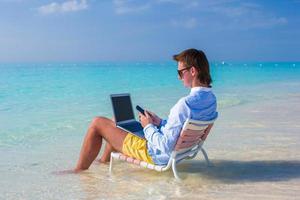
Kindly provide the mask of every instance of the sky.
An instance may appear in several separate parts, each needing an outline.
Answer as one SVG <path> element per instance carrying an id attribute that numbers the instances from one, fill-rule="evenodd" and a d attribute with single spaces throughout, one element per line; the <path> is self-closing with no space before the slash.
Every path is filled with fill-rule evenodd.
<path id="1" fill-rule="evenodd" d="M 215 61 L 300 61 L 300 0 L 180 0 L 31 0 L 0 0 L 0 62 L 19 62 L 80 61 L 164 61 L 171 60 L 172 56 L 187 48 L 195 48 L 203 50 L 209 59 Z"/>

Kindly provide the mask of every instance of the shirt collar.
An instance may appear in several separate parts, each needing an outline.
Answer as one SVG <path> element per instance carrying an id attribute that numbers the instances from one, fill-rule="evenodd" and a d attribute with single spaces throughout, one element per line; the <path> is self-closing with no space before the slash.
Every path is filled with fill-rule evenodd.
<path id="1" fill-rule="evenodd" d="M 205 91 L 206 92 L 211 91 L 211 88 L 205 87 L 204 87 L 198 86 L 200 87 L 195 87 L 191 88 L 191 93 L 195 93 L 201 91 Z"/>

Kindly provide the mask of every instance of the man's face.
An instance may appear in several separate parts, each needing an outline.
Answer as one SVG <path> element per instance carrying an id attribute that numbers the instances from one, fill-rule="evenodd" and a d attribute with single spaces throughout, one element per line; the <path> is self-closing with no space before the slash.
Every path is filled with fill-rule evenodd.
<path id="1" fill-rule="evenodd" d="M 186 66 L 183 62 L 179 61 L 178 64 L 178 78 L 183 81 L 184 86 L 187 87 L 191 87 L 192 82 L 192 78 L 193 78 L 190 72 L 191 68 L 191 67 Z"/>

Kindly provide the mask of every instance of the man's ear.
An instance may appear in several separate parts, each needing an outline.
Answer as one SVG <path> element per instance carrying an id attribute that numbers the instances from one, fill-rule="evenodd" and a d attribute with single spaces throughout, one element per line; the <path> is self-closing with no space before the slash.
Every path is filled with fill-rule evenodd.
<path id="1" fill-rule="evenodd" d="M 197 76 L 198 75 L 198 71 L 197 70 L 193 65 L 191 69 L 191 73 L 193 76 Z"/>

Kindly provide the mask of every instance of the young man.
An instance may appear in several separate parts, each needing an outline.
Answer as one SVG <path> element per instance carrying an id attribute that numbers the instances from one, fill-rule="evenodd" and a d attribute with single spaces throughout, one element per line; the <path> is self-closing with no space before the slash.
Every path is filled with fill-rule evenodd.
<path id="1" fill-rule="evenodd" d="M 173 57 L 178 63 L 178 77 L 182 82 L 185 87 L 191 88 L 191 93 L 187 96 L 182 98 L 175 104 L 171 110 L 167 120 L 163 120 L 154 113 L 149 111 L 145 111 L 145 115 L 139 113 L 139 118 L 141 123 L 144 128 L 145 138 L 147 139 L 142 139 L 132 134 L 117 128 L 112 120 L 104 117 L 96 117 L 92 122 L 88 130 L 84 140 L 77 165 L 74 171 L 77 172 L 88 169 L 97 156 L 102 146 L 103 139 L 106 140 L 106 146 L 100 162 L 109 162 L 111 151 L 116 151 L 121 152 L 129 156 L 152 163 L 160 165 L 167 163 L 178 138 L 182 127 L 187 118 L 191 119 L 207 121 L 217 118 L 217 114 L 216 109 L 217 105 L 215 96 L 211 90 L 211 79 L 208 61 L 203 51 L 192 49 L 188 49 Z M 203 138 L 204 139 L 207 137 L 207 133 Z"/>

